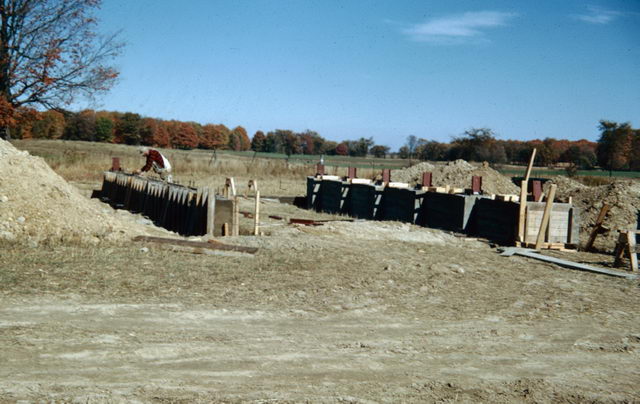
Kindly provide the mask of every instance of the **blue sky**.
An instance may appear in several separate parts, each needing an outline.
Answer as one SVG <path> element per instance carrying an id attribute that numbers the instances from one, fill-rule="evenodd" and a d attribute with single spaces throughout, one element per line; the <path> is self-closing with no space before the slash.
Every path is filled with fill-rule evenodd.
<path id="1" fill-rule="evenodd" d="M 122 30 L 121 37 L 129 44 L 116 63 L 121 72 L 119 84 L 93 108 L 136 112 L 151 117 L 246 127 L 250 136 L 258 130 L 266 132 L 276 129 L 315 130 L 330 141 L 372 136 L 376 143 L 398 148 L 411 135 L 445 142 L 473 127 L 490 127 L 503 139 L 530 139 L 547 137 L 598 140 L 597 120 L 629 121 L 636 127 L 640 126 L 640 1 L 425 1 L 185 0 L 180 2 L 160 0 L 105 0 L 99 14 L 101 29 L 107 32 Z"/>

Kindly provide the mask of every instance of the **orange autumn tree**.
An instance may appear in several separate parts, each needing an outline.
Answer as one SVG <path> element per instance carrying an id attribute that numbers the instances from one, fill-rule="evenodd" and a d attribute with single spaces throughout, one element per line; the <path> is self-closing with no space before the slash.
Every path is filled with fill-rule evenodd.
<path id="1" fill-rule="evenodd" d="M 100 6 L 101 0 L 0 0 L 0 95 L 14 110 L 3 109 L 5 116 L 0 118 L 4 124 L 0 128 L 0 138 L 10 138 L 9 128 L 13 122 L 9 113 L 18 111 L 19 107 L 38 106 L 50 109 L 70 104 L 79 97 L 91 97 L 112 88 L 118 73 L 109 63 L 120 51 L 122 47 L 115 35 L 104 36 L 98 34 L 95 12 Z"/>
<path id="2" fill-rule="evenodd" d="M 33 138 L 54 139 L 58 139 L 62 137 L 65 129 L 66 122 L 63 114 L 57 111 L 49 110 L 39 114 L 39 118 L 32 124 L 31 133 Z"/>
<path id="3" fill-rule="evenodd" d="M 229 129 L 224 125 L 220 124 L 216 125 L 212 124 L 207 124 L 202 127 L 202 132 L 200 136 L 200 140 L 199 147 L 209 149 L 217 150 L 226 148 L 229 141 Z"/>
<path id="4" fill-rule="evenodd" d="M 166 123 L 167 130 L 170 136 L 170 140 L 172 147 L 184 149 L 190 149 L 198 146 L 199 140 L 196 132 L 193 126 L 186 122 L 172 120 Z"/>
<path id="5" fill-rule="evenodd" d="M 237 126 L 231 131 L 229 141 L 229 147 L 231 150 L 244 151 L 251 149 L 251 142 L 245 129 L 241 126 Z"/>
<path id="6" fill-rule="evenodd" d="M 143 118 L 140 124 L 140 128 L 139 132 L 141 137 L 141 143 L 145 145 L 167 148 L 171 146 L 169 130 L 168 131 L 164 121 L 158 119 L 148 118 Z"/>

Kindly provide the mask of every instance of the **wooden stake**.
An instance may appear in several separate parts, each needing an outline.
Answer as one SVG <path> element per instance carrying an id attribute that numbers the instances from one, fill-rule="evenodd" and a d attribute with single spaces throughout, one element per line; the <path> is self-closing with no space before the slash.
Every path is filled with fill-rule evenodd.
<path id="1" fill-rule="evenodd" d="M 259 231 L 260 209 L 260 191 L 256 191 L 255 196 L 255 202 L 254 223 L 254 235 L 259 235 Z"/>
<path id="2" fill-rule="evenodd" d="M 626 232 L 626 237 L 628 253 L 630 261 L 630 268 L 632 272 L 638 272 L 638 261 L 636 253 L 636 233 L 631 231 Z"/>
<path id="3" fill-rule="evenodd" d="M 207 235 L 213 237 L 215 230 L 215 201 L 216 203 L 215 193 L 208 188 L 205 188 L 203 198 L 207 197 L 206 198 L 207 202 L 207 214 L 206 218 L 207 222 Z"/>
<path id="4" fill-rule="evenodd" d="M 585 251 L 588 251 L 592 249 L 596 238 L 599 233 L 600 233 L 604 219 L 610 208 L 610 205 L 604 203 L 599 213 L 595 223 L 594 228 L 591 233 L 589 238 L 585 246 Z"/>
<path id="5" fill-rule="evenodd" d="M 535 148 L 534 148 L 531 155 L 529 163 L 527 169 L 525 177 L 525 181 L 528 181 L 529 180 L 533 165 L 537 149 Z"/>
<path id="6" fill-rule="evenodd" d="M 225 197 L 230 198 L 232 198 L 236 196 L 236 190 L 234 180 L 232 177 L 227 177 L 225 183 Z"/>
<path id="7" fill-rule="evenodd" d="M 526 224 L 525 226 L 526 218 L 527 196 L 527 188 L 528 180 L 526 179 L 521 181 L 520 203 L 519 210 L 518 233 L 519 241 L 525 242 L 526 234 Z"/>
<path id="8" fill-rule="evenodd" d="M 557 187 L 557 184 L 552 184 L 547 197 L 547 202 L 546 204 L 536 242 L 536 249 L 542 248 L 541 247 L 544 242 L 545 235 L 549 222 L 550 216 Z"/>
<path id="9" fill-rule="evenodd" d="M 239 203 L 238 199 L 235 195 L 233 198 L 233 205 L 232 226 L 232 235 L 234 236 L 238 236 L 239 234 Z"/>

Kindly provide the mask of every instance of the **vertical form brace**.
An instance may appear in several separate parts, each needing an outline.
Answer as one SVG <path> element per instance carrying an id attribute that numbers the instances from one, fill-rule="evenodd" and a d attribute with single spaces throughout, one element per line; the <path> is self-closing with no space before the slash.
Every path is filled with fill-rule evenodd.
<path id="1" fill-rule="evenodd" d="M 356 167 L 348 167 L 348 176 L 347 174 L 348 179 L 352 179 L 357 178 L 357 172 Z"/>
<path id="2" fill-rule="evenodd" d="M 473 194 L 480 194 L 482 191 L 482 177 L 480 176 L 472 176 L 472 180 L 471 189 Z"/>
<path id="3" fill-rule="evenodd" d="M 232 213 L 232 236 L 239 236 L 239 201 L 237 196 L 234 196 L 232 200 L 233 200 Z"/>
<path id="4" fill-rule="evenodd" d="M 543 193 L 542 189 L 542 185 L 541 181 L 535 179 L 532 183 L 532 189 L 533 197 L 535 202 L 540 202 Z"/>
<path id="5" fill-rule="evenodd" d="M 391 170 L 389 169 L 383 169 L 382 174 L 382 181 L 386 186 L 390 181 L 391 183 Z"/>
<path id="6" fill-rule="evenodd" d="M 255 198 L 255 202 L 254 223 L 254 229 L 253 234 L 257 236 L 259 235 L 260 211 L 260 191 L 256 189 Z"/>
<path id="7" fill-rule="evenodd" d="M 421 183 L 423 188 L 426 187 L 431 187 L 432 185 L 432 173 L 430 172 L 423 172 L 422 177 L 422 183 Z"/>
<path id="8" fill-rule="evenodd" d="M 556 184 L 552 184 L 549 191 L 542 219 L 538 233 L 535 248 L 540 249 L 544 242 L 545 236 L 548 226 L 555 196 L 557 186 Z"/>
<path id="9" fill-rule="evenodd" d="M 518 225 L 518 237 L 519 241 L 524 243 L 526 238 L 526 220 L 527 198 L 527 179 L 521 181 L 520 198 L 519 214 Z"/>
<path id="10" fill-rule="evenodd" d="M 112 166 L 110 170 L 111 172 L 121 171 L 120 160 L 120 158 L 118 157 L 112 157 Z"/>
<path id="11" fill-rule="evenodd" d="M 214 235 L 215 229 L 215 206 L 216 202 L 215 193 L 210 190 L 209 188 L 205 188 L 202 198 L 206 200 L 207 208 L 206 221 L 206 234 L 211 237 L 215 236 Z"/>

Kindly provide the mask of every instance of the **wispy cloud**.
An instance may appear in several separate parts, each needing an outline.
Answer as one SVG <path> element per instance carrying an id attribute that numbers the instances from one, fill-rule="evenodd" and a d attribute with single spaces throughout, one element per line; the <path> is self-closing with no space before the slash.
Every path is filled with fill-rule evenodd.
<path id="1" fill-rule="evenodd" d="M 493 11 L 480 11 L 478 12 L 470 12 L 431 19 L 423 23 L 414 25 L 403 30 L 403 33 L 413 40 L 422 42 L 445 43 L 464 43 L 482 40 L 486 40 L 484 30 L 492 28 L 506 25 L 509 20 L 517 16 L 517 14 L 513 13 Z"/>
<path id="2" fill-rule="evenodd" d="M 593 6 L 587 6 L 587 13 L 583 14 L 575 15 L 574 17 L 584 22 L 592 24 L 598 24 L 602 25 L 607 24 L 611 22 L 623 14 L 622 12 L 606 9 L 601 7 Z"/>

